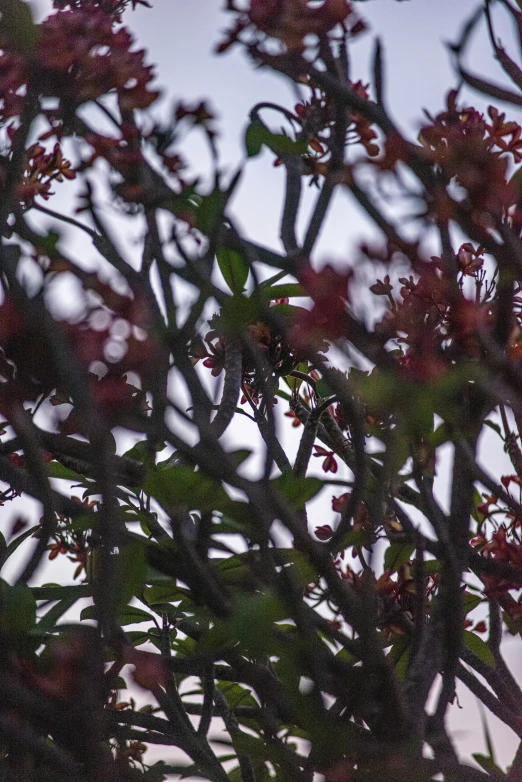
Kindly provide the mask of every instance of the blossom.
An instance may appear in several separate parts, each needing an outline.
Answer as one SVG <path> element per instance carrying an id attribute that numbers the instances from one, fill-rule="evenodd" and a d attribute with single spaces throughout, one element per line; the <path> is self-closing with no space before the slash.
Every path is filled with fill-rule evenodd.
<path id="1" fill-rule="evenodd" d="M 251 22 L 260 30 L 280 39 L 289 49 L 302 50 L 304 46 L 304 38 L 308 35 L 325 35 L 337 25 L 343 22 L 353 13 L 350 3 L 345 0 L 327 0 L 320 6 L 312 6 L 305 0 L 252 0 L 248 14 Z"/>
<path id="2" fill-rule="evenodd" d="M 333 530 L 330 525 L 326 524 L 315 528 L 314 533 L 319 540 L 324 541 L 329 540 L 333 534 Z"/>
<path id="3" fill-rule="evenodd" d="M 338 470 L 338 466 L 336 461 L 334 452 L 325 449 L 320 446 L 314 446 L 315 452 L 313 455 L 317 457 L 324 457 L 322 468 L 324 472 L 331 472 L 335 474 Z"/>

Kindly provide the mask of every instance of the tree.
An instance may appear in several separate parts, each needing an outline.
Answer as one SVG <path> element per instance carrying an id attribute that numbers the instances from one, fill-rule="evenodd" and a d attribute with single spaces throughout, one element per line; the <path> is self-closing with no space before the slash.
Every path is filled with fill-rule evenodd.
<path id="1" fill-rule="evenodd" d="M 407 140 L 387 111 L 382 44 L 376 41 L 371 86 L 350 75 L 348 50 L 366 28 L 358 5 L 341 0 L 227 0 L 231 26 L 217 46 L 218 54 L 239 46 L 256 66 L 275 70 L 295 85 L 301 97 L 294 107 L 266 102 L 253 107 L 244 139 L 249 159 L 267 148 L 286 173 L 280 250 L 258 245 L 238 230 L 230 204 L 241 174 L 221 170 L 215 120 L 206 102 L 176 105 L 170 124 L 153 121 L 153 71 L 123 25 L 122 13 L 146 0 L 54 0 L 55 12 L 37 25 L 22 0 L 2 0 L 0 29 L 1 227 L 0 383 L 2 514 L 8 519 L 11 500 L 24 494 L 40 502 L 41 518 L 33 525 L 16 518 L 1 540 L 1 559 L 16 575 L 0 582 L 0 778 L 7 780 L 110 782 L 190 776 L 211 780 L 326 782 L 522 779 L 522 748 L 505 774 L 496 764 L 492 746 L 473 767 L 461 761 L 444 723 L 459 681 L 522 740 L 522 693 L 502 654 L 502 639 L 521 633 L 522 372 L 521 127 L 502 111 L 522 104 L 522 70 L 496 39 L 493 3 L 478 9 L 453 45 L 457 81 L 440 113 L 427 119 L 417 141 Z M 378 228 L 376 242 L 353 249 L 361 264 L 386 270 L 369 288 L 378 316 L 362 316 L 354 268 L 317 267 L 313 252 L 332 197 L 339 190 L 348 190 Z M 493 55 L 505 71 L 505 85 L 495 85 L 468 71 L 463 56 L 479 24 L 487 25 Z M 145 228 L 139 268 L 124 257 L 101 205 L 107 192 L 123 215 Z M 210 189 L 187 170 L 178 145 L 185 128 L 203 131 L 215 166 Z M 57 232 L 36 229 L 35 213 L 83 233 L 101 256 L 94 273 Z M 476 445 L 485 432 L 499 439 L 512 464 L 512 474 L 498 475 L 479 464 Z M 416 236 L 405 233 L 371 183 L 395 185 L 407 205 Z M 235 417 L 247 418 L 260 436 L 251 451 L 233 449 L 221 438 Z M 443 445 L 454 449 L 448 512 L 433 489 Z M 65 214 L 48 207 L 53 187 L 64 180 L 77 180 L 78 203 Z M 77 565 L 72 584 L 56 568 L 58 583 L 38 584 L 35 576 L 45 561 L 58 563 L 65 557 Z M 317 188 L 315 207 L 302 238 L 296 227 L 303 184 Z M 464 83 L 494 101 L 485 115 L 462 102 L 458 87 Z M 147 762 L 146 749 L 155 746 L 182 750 L 186 763 Z M 56 285 L 67 283 L 77 314 L 65 319 L 56 315 Z M 307 504 L 320 492 L 333 496 L 330 517 L 317 519 Z M 279 436 L 282 425 L 298 429 L 298 452 L 290 459 Z M 498 0 L 520 32 L 520 3 Z M 421 238 L 428 233 L 440 254 L 427 256 Z M 433 714 L 426 706 L 436 680 L 441 684 Z M 194 294 L 183 308 L 178 305 L 179 285 Z M 136 705 L 136 686 L 146 693 L 147 706 Z M 122 452 L 127 432 L 137 443 Z M 343 464 L 350 479 L 335 477 Z"/>

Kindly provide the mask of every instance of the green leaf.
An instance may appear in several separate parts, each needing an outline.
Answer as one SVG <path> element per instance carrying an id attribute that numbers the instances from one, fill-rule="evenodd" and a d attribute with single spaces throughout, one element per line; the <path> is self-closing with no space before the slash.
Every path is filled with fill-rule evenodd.
<path id="1" fill-rule="evenodd" d="M 66 599 L 62 599 L 51 608 L 41 617 L 36 626 L 35 630 L 40 634 L 46 633 L 52 631 L 55 627 L 57 622 L 75 603 L 77 601 L 77 597 L 73 596 Z"/>
<path id="2" fill-rule="evenodd" d="M 483 497 L 475 486 L 473 496 L 473 508 L 471 512 L 472 518 L 480 525 L 484 521 L 485 517 L 483 513 L 478 510 L 478 506 L 483 503 Z"/>
<path id="3" fill-rule="evenodd" d="M 143 596 L 149 606 L 153 606 L 158 604 L 167 603 L 190 599 L 190 595 L 186 589 L 179 587 L 174 579 L 165 579 L 165 581 L 149 586 L 144 589 Z"/>
<path id="4" fill-rule="evenodd" d="M 463 634 L 463 641 L 465 646 L 479 659 L 488 666 L 495 669 L 495 660 L 493 654 L 485 642 L 476 634 L 467 630 Z"/>
<path id="5" fill-rule="evenodd" d="M 259 705 L 258 701 L 254 698 L 251 692 L 247 688 L 243 687 L 236 683 L 232 682 L 217 682 L 217 688 L 225 697 L 230 708 L 234 709 L 240 706 L 258 707 Z"/>
<path id="6" fill-rule="evenodd" d="M 519 620 L 515 620 L 506 612 L 502 612 L 502 618 L 505 625 L 509 633 L 514 636 L 520 633 L 522 636 L 522 622 Z"/>
<path id="7" fill-rule="evenodd" d="M 225 281 L 233 294 L 240 294 L 244 291 L 244 287 L 248 277 L 249 271 L 249 265 L 245 257 L 235 250 L 222 247 L 216 253 L 217 263 Z"/>
<path id="8" fill-rule="evenodd" d="M 288 618 L 288 610 L 283 604 L 278 595 L 271 592 L 266 592 L 262 594 L 255 594 L 242 597 L 238 602 L 235 614 L 232 621 L 233 629 L 233 638 L 238 640 L 242 646 L 256 656 L 272 649 L 274 641 L 272 634 L 274 623 Z"/>
<path id="9" fill-rule="evenodd" d="M 67 600 L 71 599 L 75 600 L 92 596 L 92 588 L 90 584 L 79 584 L 77 585 L 64 586 L 56 585 L 47 585 L 40 587 L 31 587 L 31 592 L 36 600 L 53 601 Z"/>
<path id="10" fill-rule="evenodd" d="M 469 613 L 482 603 L 482 599 L 480 596 L 473 594 L 466 590 L 463 594 L 463 606 L 465 614 Z"/>
<path id="11" fill-rule="evenodd" d="M 293 548 L 285 549 L 277 549 L 276 555 L 278 564 L 281 563 L 292 566 L 291 573 L 297 580 L 300 585 L 304 586 L 314 581 L 317 577 L 317 572 L 305 554 Z"/>
<path id="12" fill-rule="evenodd" d="M 221 484 L 200 472 L 184 466 L 175 466 L 161 470 L 151 469 L 148 473 L 143 487 L 146 493 L 153 497 L 166 509 L 181 505 L 186 506 L 187 502 L 192 502 L 191 510 L 195 509 L 203 511 L 224 510 L 229 507 L 230 501 Z"/>
<path id="13" fill-rule="evenodd" d="M 137 441 L 134 446 L 124 453 L 123 457 L 127 458 L 146 465 L 152 465 L 152 460 L 151 453 L 146 440 Z M 162 443 L 157 446 L 157 451 L 161 451 L 165 449 L 165 444 Z"/>
<path id="14" fill-rule="evenodd" d="M 238 640 L 234 635 L 233 626 L 231 620 L 217 620 L 214 624 L 196 643 L 196 654 L 204 656 L 211 655 L 218 655 L 226 649 L 229 649 L 238 644 Z"/>
<path id="15" fill-rule="evenodd" d="M 80 621 L 89 620 L 93 620 L 97 618 L 96 606 L 90 605 L 81 610 L 80 617 Z"/>
<path id="16" fill-rule="evenodd" d="M 339 552 L 343 551 L 354 546 L 362 547 L 360 546 L 367 546 L 371 540 L 369 536 L 368 531 L 364 529 L 352 530 L 346 533 L 340 540 L 335 549 Z"/>
<path id="17" fill-rule="evenodd" d="M 27 57 L 35 47 L 40 28 L 34 23 L 30 6 L 29 4 L 20 0 L 0 0 L 1 26 L 1 33 L 2 45 L 5 41 L 8 50 L 23 57 Z"/>
<path id="18" fill-rule="evenodd" d="M 0 579 L 0 632 L 15 635 L 22 635 L 33 627 L 36 621 L 36 600 L 30 588 L 25 584 L 20 582 L 12 586 L 2 579 Z"/>
<path id="19" fill-rule="evenodd" d="M 435 575 L 439 573 L 441 565 L 439 560 L 434 559 L 424 561 L 424 569 L 425 575 Z M 413 571 L 415 573 L 415 563 Z"/>
<path id="20" fill-rule="evenodd" d="M 248 126 L 245 133 L 245 144 L 246 152 L 248 157 L 255 157 L 260 153 L 263 143 L 263 137 L 264 125 L 258 121 L 253 120 Z"/>
<path id="21" fill-rule="evenodd" d="M 264 299 L 273 301 L 277 299 L 297 297 L 305 297 L 302 286 L 298 283 L 285 283 L 287 284 L 275 285 L 258 290 Z"/>
<path id="22" fill-rule="evenodd" d="M 217 186 L 212 192 L 205 196 L 199 197 L 199 204 L 195 210 L 196 226 L 203 234 L 207 235 L 211 234 L 218 228 L 222 221 L 224 208 L 226 203 L 226 193 L 221 191 Z"/>
<path id="23" fill-rule="evenodd" d="M 81 474 L 71 469 L 66 467 L 57 461 L 52 461 L 47 465 L 47 469 L 49 477 L 57 479 L 63 479 L 77 482 L 81 482 L 85 479 Z"/>
<path id="24" fill-rule="evenodd" d="M 426 438 L 430 445 L 435 447 L 439 447 L 450 440 L 451 440 L 451 433 L 449 428 L 445 422 L 440 425 Z"/>
<path id="25" fill-rule="evenodd" d="M 149 642 L 149 636 L 148 632 L 141 631 L 126 631 L 125 636 L 132 645 L 136 647 L 144 644 Z"/>
<path id="26" fill-rule="evenodd" d="M 252 450 L 248 449 L 238 449 L 233 451 L 228 452 L 228 456 L 233 462 L 236 467 L 238 467 L 252 454 Z"/>
<path id="27" fill-rule="evenodd" d="M 6 540 L 3 534 L 0 532 L 0 569 L 4 565 L 8 557 L 8 549 Z"/>
<path id="28" fill-rule="evenodd" d="M 395 572 L 410 559 L 415 549 L 415 545 L 410 543 L 393 543 L 386 549 L 384 560 L 384 569 L 393 572 Z"/>
<path id="29" fill-rule="evenodd" d="M 479 753 L 475 753 L 471 755 L 475 761 L 486 771 L 489 777 L 490 775 L 496 777 L 500 776 L 505 778 L 505 775 L 501 768 L 489 757 Z"/>
<path id="30" fill-rule="evenodd" d="M 266 280 L 260 283 L 256 288 L 256 292 L 258 293 L 263 290 L 272 286 L 279 281 L 289 274 L 284 270 L 279 272 Z"/>
<path id="31" fill-rule="evenodd" d="M 391 662 L 395 669 L 399 678 L 403 679 L 407 671 L 408 664 L 411 647 L 410 639 L 406 636 L 395 636 L 395 640 L 386 658 Z"/>
<path id="32" fill-rule="evenodd" d="M 300 378 L 293 377 L 293 376 L 288 375 L 284 377 L 284 379 L 288 386 L 294 391 L 298 389 L 304 381 Z M 307 374 L 309 370 L 309 366 L 308 362 L 303 362 L 297 365 L 296 370 L 305 374 Z"/>
<path id="33" fill-rule="evenodd" d="M 135 606 L 130 606 L 126 605 L 118 614 L 118 623 L 123 626 L 127 625 L 153 621 L 152 615 L 148 612 Z"/>
<path id="34" fill-rule="evenodd" d="M 483 425 L 487 426 L 494 431 L 504 440 L 500 426 L 496 423 L 490 420 L 485 420 Z"/>
<path id="35" fill-rule="evenodd" d="M 286 471 L 272 482 L 275 486 L 295 510 L 303 510 L 306 503 L 318 494 L 324 486 L 324 482 L 321 479 L 313 477 L 295 477 L 292 472 Z"/>
<path id="36" fill-rule="evenodd" d="M 10 542 L 7 547 L 6 552 L 6 560 L 10 557 L 26 539 L 33 535 L 40 529 L 40 525 L 36 525 L 22 533 Z"/>
<path id="37" fill-rule="evenodd" d="M 323 398 L 327 398 L 333 395 L 334 392 L 332 391 L 327 382 L 324 378 L 320 378 L 316 385 L 316 392 L 319 397 Z"/>
<path id="38" fill-rule="evenodd" d="M 122 610 L 133 597 L 140 597 L 142 592 L 148 569 L 144 540 L 143 544 L 138 540 L 127 543 L 121 548 L 116 560 L 116 572 L 117 582 L 119 586 L 119 604 Z"/>
<path id="39" fill-rule="evenodd" d="M 254 119 L 247 128 L 245 134 L 245 148 L 248 157 L 254 157 L 259 154 L 263 145 L 265 145 L 278 156 L 290 154 L 301 155 L 305 153 L 308 145 L 306 140 L 293 140 L 283 134 L 273 134 L 259 119 Z"/>
<path id="40" fill-rule="evenodd" d="M 228 557 L 219 561 L 217 566 L 223 578 L 224 583 L 231 585 L 240 585 L 247 587 L 255 588 L 255 580 L 252 573 L 251 566 L 252 555 L 249 551 L 244 554 L 239 554 Z"/>
<path id="41" fill-rule="evenodd" d="M 487 720 L 487 717 L 482 703 L 480 702 L 481 720 L 484 732 L 487 747 L 490 759 L 495 763 L 495 754 Z"/>

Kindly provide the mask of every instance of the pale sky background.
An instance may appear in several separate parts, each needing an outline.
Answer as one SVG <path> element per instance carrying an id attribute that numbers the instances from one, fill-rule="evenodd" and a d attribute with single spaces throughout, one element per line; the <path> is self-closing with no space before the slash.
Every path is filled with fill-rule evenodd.
<path id="1" fill-rule="evenodd" d="M 207 99 L 216 112 L 219 131 L 219 150 L 223 164 L 233 171 L 244 157 L 243 136 L 251 106 L 266 99 L 292 108 L 296 101 L 293 89 L 281 77 L 266 71 L 256 71 L 238 46 L 219 58 L 212 53 L 223 29 L 230 25 L 231 15 L 222 13 L 220 0 L 151 0 L 154 9 L 139 8 L 126 14 L 125 23 L 134 31 L 139 47 L 149 50 L 148 61 L 156 65 L 157 82 L 165 95 L 157 110 L 165 115 L 174 100 L 181 99 L 188 103 Z M 391 115 L 413 140 L 423 122 L 422 108 L 435 114 L 444 109 L 446 92 L 457 84 L 446 42 L 457 40 L 462 24 L 479 5 L 473 0 L 408 0 L 370 0 L 353 4 L 355 9 L 369 22 L 370 30 L 352 46 L 352 79 L 370 81 L 374 35 L 380 35 L 384 46 L 386 99 Z M 278 235 L 284 176 L 283 169 L 272 167 L 272 154 L 266 153 L 248 163 L 232 205 L 236 219 L 249 238 L 279 249 Z M 373 227 L 344 191 L 336 196 L 313 258 L 320 264 L 331 261 L 340 266 L 353 263 L 359 239 L 376 235 Z M 449 722 L 461 756 L 469 758 L 469 753 L 485 751 L 480 720 L 474 697 L 463 687 L 458 688 L 461 708 L 453 707 Z M 483 24 L 473 39 L 473 46 L 466 60 L 469 69 L 495 81 L 506 83 L 501 70 L 493 59 Z M 511 762 L 518 741 L 512 732 L 488 713 L 500 765 L 504 767 Z M 483 442 L 483 461 L 491 473 L 500 474 L 512 471 L 502 450 L 491 439 Z M 208 172 L 208 154 L 196 132 L 184 147 L 194 172 Z M 227 433 L 227 442 L 236 447 L 251 445 L 255 434 L 245 417 Z M 128 257 L 135 257 L 141 228 L 131 225 L 117 235 Z M 309 506 L 315 525 L 330 522 L 330 492 L 322 492 L 326 497 Z M 517 51 L 506 14 L 499 8 L 497 34 L 515 57 Z M 94 262 L 97 254 L 80 237 L 71 235 L 68 246 Z M 520 639 L 506 644 L 506 654 L 521 679 Z M 451 457 L 449 452 L 447 460 L 439 465 L 438 489 L 442 502 L 447 494 L 447 478 Z M 53 209 L 67 211 L 74 186 L 66 186 L 50 204 Z M 488 103 L 465 87 L 462 100 L 482 110 Z M 290 453 L 296 449 L 296 434 L 286 426 L 282 440 Z M 0 518 L 12 519 L 14 504 L 0 508 Z M 304 215 L 317 193 L 306 188 Z M 37 580 L 56 580 L 56 573 L 46 569 Z M 513 106 L 504 107 L 508 117 L 521 120 Z M 277 117 L 265 115 L 278 128 Z M 375 268 L 375 276 L 381 276 L 382 269 Z M 38 2 L 39 10 L 49 4 Z M 31 506 L 24 500 L 24 511 Z M 163 756 L 168 760 L 168 747 Z"/>

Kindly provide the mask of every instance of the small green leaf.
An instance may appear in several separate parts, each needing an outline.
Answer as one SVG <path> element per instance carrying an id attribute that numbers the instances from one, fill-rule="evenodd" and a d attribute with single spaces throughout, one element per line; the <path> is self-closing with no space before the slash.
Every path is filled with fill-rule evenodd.
<path id="1" fill-rule="evenodd" d="M 260 283 L 256 288 L 257 294 L 261 291 L 274 285 L 286 276 L 287 276 L 287 272 L 284 270 L 279 272 L 266 280 Z"/>
<path id="2" fill-rule="evenodd" d="M 306 503 L 318 494 L 324 486 L 324 482 L 321 479 L 313 477 L 296 477 L 292 472 L 286 471 L 272 482 L 276 487 L 295 510 L 303 510 Z"/>
<path id="3" fill-rule="evenodd" d="M 123 454 L 124 457 L 149 466 L 152 462 L 151 453 L 146 440 L 137 441 L 134 446 Z M 165 444 L 162 443 L 157 446 L 156 450 L 161 451 L 165 449 Z"/>
<path id="4" fill-rule="evenodd" d="M 254 120 L 247 127 L 245 135 L 245 144 L 246 152 L 248 157 L 255 157 L 260 153 L 263 143 L 263 136 L 264 126 L 261 122 Z"/>
<path id="5" fill-rule="evenodd" d="M 302 297 L 306 296 L 300 283 L 286 283 L 288 284 L 275 285 L 263 288 L 260 292 L 263 298 L 272 301 L 283 298 Z"/>
<path id="6" fill-rule="evenodd" d="M 290 375 L 286 375 L 284 379 L 288 386 L 294 391 L 299 388 L 304 381 L 300 378 L 294 377 Z M 304 374 L 307 374 L 309 370 L 309 366 L 308 362 L 303 362 L 297 365 L 296 370 Z"/>
<path id="7" fill-rule="evenodd" d="M 505 624 L 508 631 L 513 636 L 518 634 L 522 634 L 522 622 L 519 620 L 515 620 L 506 612 L 502 612 L 503 623 Z"/>
<path id="8" fill-rule="evenodd" d="M 290 154 L 301 155 L 307 151 L 308 143 L 305 139 L 293 140 L 284 134 L 278 134 L 272 133 L 259 119 L 254 119 L 247 128 L 245 134 L 245 144 L 246 152 L 248 157 L 254 157 L 259 154 L 263 145 L 266 145 L 272 152 L 278 156 L 286 155 Z"/>
<path id="9" fill-rule="evenodd" d="M 490 775 L 496 778 L 501 777 L 505 777 L 505 775 L 501 768 L 497 766 L 495 762 L 489 757 L 479 753 L 474 753 L 472 756 L 479 766 L 487 772 L 488 777 L 489 779 Z"/>
<path id="10" fill-rule="evenodd" d="M 244 287 L 248 277 L 249 271 L 249 265 L 244 256 L 235 250 L 222 247 L 216 253 L 217 263 L 225 281 L 233 294 L 240 294 L 244 291 Z"/>
<path id="11" fill-rule="evenodd" d="M 439 573 L 441 565 L 440 566 L 440 561 L 436 559 L 426 560 L 424 563 L 424 569 L 425 575 L 435 575 Z M 415 570 L 412 571 L 415 572 Z M 415 564 L 414 567 L 415 569 Z"/>
<path id="12" fill-rule="evenodd" d="M 71 469 L 66 467 L 58 461 L 52 461 L 47 465 L 47 469 L 49 477 L 57 479 L 63 479 L 78 482 L 84 481 L 84 477 L 79 473 Z"/>
<path id="13" fill-rule="evenodd" d="M 200 472 L 184 466 L 174 466 L 161 470 L 153 469 L 149 471 L 143 487 L 146 493 L 153 497 L 166 509 L 180 505 L 185 506 L 188 498 L 192 498 L 193 506 L 189 509 L 205 511 L 228 509 L 230 502 L 228 496 L 219 482 L 212 479 Z"/>
<path id="14" fill-rule="evenodd" d="M 45 613 L 38 622 L 35 629 L 40 634 L 48 633 L 55 628 L 56 624 L 66 611 L 74 605 L 77 599 L 76 597 L 69 597 L 69 598 L 61 600 L 57 603 Z"/>
<path id="15" fill-rule="evenodd" d="M 89 620 L 93 620 L 97 618 L 96 608 L 94 605 L 90 605 L 81 610 L 80 617 L 80 621 Z"/>
<path id="16" fill-rule="evenodd" d="M 123 626 L 127 625 L 153 621 L 152 615 L 148 612 L 135 606 L 125 606 L 118 614 L 118 623 Z"/>
<path id="17" fill-rule="evenodd" d="M 395 572 L 410 559 L 415 549 L 415 545 L 410 543 L 393 543 L 386 549 L 384 560 L 384 569 L 393 572 Z"/>
<path id="18" fill-rule="evenodd" d="M 316 383 L 316 392 L 319 397 L 323 398 L 327 398 L 333 395 L 334 393 L 328 385 L 326 379 L 322 378 Z"/>
<path id="19" fill-rule="evenodd" d="M 410 639 L 406 636 L 395 636 L 395 640 L 390 650 L 387 655 L 387 659 L 391 662 L 395 669 L 399 678 L 403 679 L 407 671 L 407 669 L 411 647 Z"/>
<path id="20" fill-rule="evenodd" d="M 27 57 L 35 47 L 39 31 L 39 27 L 34 23 L 30 6 L 29 4 L 20 0 L 0 0 L 0 8 L 1 18 L 0 22 L 1 38 L 2 46 L 5 42 L 9 51 L 23 57 Z"/>
<path id="21" fill-rule="evenodd" d="M 435 447 L 439 447 L 451 439 L 451 433 L 447 424 L 444 422 L 436 428 L 427 438 L 428 443 Z"/>
<path id="22" fill-rule="evenodd" d="M 92 588 L 90 584 L 79 584 L 70 586 L 48 585 L 40 587 L 31 587 L 32 594 L 36 600 L 53 601 L 69 600 L 71 599 L 76 600 L 81 598 L 90 597 L 92 594 Z"/>
<path id="23" fill-rule="evenodd" d="M 144 644 L 149 642 L 149 636 L 148 632 L 146 632 L 139 630 L 141 631 L 126 631 L 125 636 L 132 645 L 136 647 Z"/>
<path id="24" fill-rule="evenodd" d="M 482 496 L 476 487 L 474 488 L 473 503 L 473 508 L 471 512 L 472 517 L 479 525 L 483 522 L 485 518 L 484 514 L 479 511 L 478 508 L 484 501 Z"/>
<path id="25" fill-rule="evenodd" d="M 485 420 L 483 425 L 487 426 L 494 431 L 503 439 L 502 432 L 500 426 L 496 423 L 490 420 Z"/>
<path id="26" fill-rule="evenodd" d="M 491 668 L 495 668 L 495 660 L 493 654 L 485 642 L 476 634 L 467 630 L 463 634 L 463 641 L 465 646 L 480 660 Z"/>
<path id="27" fill-rule="evenodd" d="M 4 564 L 8 557 L 8 551 L 6 539 L 2 533 L 0 533 L 0 569 Z"/>
<path id="28" fill-rule="evenodd" d="M 153 606 L 157 604 L 177 602 L 188 598 L 189 594 L 186 589 L 179 587 L 174 579 L 165 579 L 163 583 L 158 583 L 144 589 L 143 596 L 149 606 Z"/>
<path id="29" fill-rule="evenodd" d="M 12 586 L 2 579 L 0 579 L 0 632 L 7 634 L 17 635 L 21 635 L 28 631 L 35 625 L 36 619 L 36 600 L 30 588 L 25 584 L 20 582 Z"/>
<path id="30" fill-rule="evenodd" d="M 217 687 L 220 692 L 224 695 L 230 708 L 234 709 L 240 706 L 258 707 L 260 705 L 247 688 L 243 687 L 236 683 L 232 682 L 218 682 Z"/>
<path id="31" fill-rule="evenodd" d="M 19 535 L 10 542 L 7 547 L 6 552 L 6 559 L 10 557 L 18 548 L 24 541 L 36 533 L 40 529 L 40 525 L 35 525 L 37 526 L 32 527 Z"/>
<path id="32" fill-rule="evenodd" d="M 199 198 L 199 204 L 195 210 L 196 226 L 203 234 L 208 235 L 214 232 L 221 223 L 226 200 L 226 194 L 216 187 L 212 192 L 205 196 Z"/>
<path id="33" fill-rule="evenodd" d="M 248 449 L 238 449 L 228 453 L 228 457 L 229 457 L 236 467 L 238 467 L 252 454 L 252 450 Z"/>
<path id="34" fill-rule="evenodd" d="M 140 597 L 144 585 L 147 572 L 147 563 L 145 547 L 139 540 L 133 540 L 122 547 L 116 561 L 116 566 L 117 582 L 119 586 L 119 605 L 123 608 L 127 604 L 133 596 Z"/>
<path id="35" fill-rule="evenodd" d="M 463 604 L 465 615 L 469 613 L 482 603 L 482 598 L 469 592 L 468 590 L 463 593 Z"/>
<path id="36" fill-rule="evenodd" d="M 277 549 L 277 562 L 289 565 L 293 568 L 289 571 L 297 580 L 303 586 L 310 583 L 316 579 L 318 575 L 316 570 L 304 553 L 299 551 L 294 548 L 286 549 Z"/>

